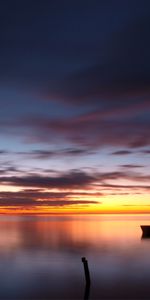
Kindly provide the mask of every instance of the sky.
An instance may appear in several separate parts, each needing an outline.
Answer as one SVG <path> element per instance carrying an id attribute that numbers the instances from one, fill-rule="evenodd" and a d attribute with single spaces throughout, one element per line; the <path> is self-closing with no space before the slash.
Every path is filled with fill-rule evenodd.
<path id="1" fill-rule="evenodd" d="M 0 214 L 40 214 L 63 213 L 143 213 L 150 212 L 150 99 L 150 2 L 143 0 L 107 0 L 77 1 L 53 0 L 49 1 L 43 0 L 22 1 L 18 0 L 1 0 L 0 7 Z"/>

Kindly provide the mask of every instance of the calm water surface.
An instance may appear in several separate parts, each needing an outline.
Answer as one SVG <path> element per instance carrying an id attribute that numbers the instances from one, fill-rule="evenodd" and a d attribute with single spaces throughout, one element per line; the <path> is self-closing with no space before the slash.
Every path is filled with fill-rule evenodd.
<path id="1" fill-rule="evenodd" d="M 84 299 L 85 287 L 85 281 L 83 267 L 81 260 L 82 255 L 88 259 L 91 278 L 91 283 L 89 299 L 150 299 L 150 239 L 141 239 L 141 233 L 140 224 L 150 224 L 150 215 L 125 215 L 91 215 L 89 216 L 61 216 L 39 217 L 12 217 L 0 216 L 0 299 Z"/>

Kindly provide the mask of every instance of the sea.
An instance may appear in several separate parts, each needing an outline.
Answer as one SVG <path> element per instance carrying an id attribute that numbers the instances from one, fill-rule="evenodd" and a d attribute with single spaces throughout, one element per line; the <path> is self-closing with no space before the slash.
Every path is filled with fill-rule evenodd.
<path id="1" fill-rule="evenodd" d="M 18 300 L 57 299 L 82 299 L 86 300 L 99 299 L 150 299 L 150 239 L 143 239 L 140 225 L 150 224 L 150 215 L 126 215 L 116 214 L 98 215 L 62 215 L 40 216 L 0 216 L 0 299 Z M 89 275 L 91 280 L 91 284 L 86 284 L 85 270 L 82 258 L 85 257 L 89 271 Z"/>

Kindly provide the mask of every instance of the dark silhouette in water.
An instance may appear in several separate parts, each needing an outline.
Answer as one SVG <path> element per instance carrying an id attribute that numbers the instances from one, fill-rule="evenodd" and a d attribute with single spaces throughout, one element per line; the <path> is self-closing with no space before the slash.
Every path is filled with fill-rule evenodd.
<path id="1" fill-rule="evenodd" d="M 82 299 L 86 300 L 89 300 L 90 290 L 90 283 L 88 286 L 86 283 L 84 293 L 84 298 Z"/>
<path id="2" fill-rule="evenodd" d="M 85 276 L 87 286 L 88 284 L 89 286 L 91 282 L 90 278 L 90 275 L 88 266 L 88 262 L 85 257 L 82 257 L 82 263 L 83 261 Z"/>
<path id="3" fill-rule="evenodd" d="M 141 225 L 142 233 L 142 238 L 150 238 L 150 225 Z"/>
<path id="4" fill-rule="evenodd" d="M 84 300 L 88 300 L 89 299 L 90 289 L 91 280 L 90 279 L 90 275 L 89 271 L 88 262 L 85 257 L 82 257 L 82 260 L 84 268 L 85 278 L 86 282 L 84 296 Z"/>

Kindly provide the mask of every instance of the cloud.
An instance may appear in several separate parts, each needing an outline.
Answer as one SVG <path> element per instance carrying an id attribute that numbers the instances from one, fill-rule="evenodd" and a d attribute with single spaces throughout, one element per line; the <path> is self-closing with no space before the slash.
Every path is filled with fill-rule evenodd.
<path id="1" fill-rule="evenodd" d="M 14 186 L 27 188 L 31 190 L 29 193 L 31 198 L 34 196 L 34 191 L 31 189 L 39 189 L 44 191 L 46 189 L 52 190 L 56 188 L 57 189 L 62 191 L 66 190 L 62 197 L 67 196 L 66 191 L 70 193 L 73 189 L 76 190 L 76 196 L 78 190 L 84 190 L 81 192 L 81 196 L 85 196 L 85 190 L 91 191 L 91 193 L 94 192 L 94 194 L 99 193 L 96 195 L 101 195 L 100 192 L 102 192 L 100 188 L 110 187 L 117 188 L 123 187 L 134 188 L 138 188 L 138 186 L 143 188 L 150 188 L 147 186 L 141 185 L 139 186 L 139 182 L 146 184 L 150 179 L 150 175 L 148 174 L 146 175 L 140 172 L 136 172 L 129 167 L 122 171 L 106 172 L 101 172 L 95 171 L 87 172 L 79 170 L 72 170 L 61 173 L 57 171 L 55 175 L 47 176 L 42 176 L 39 174 L 30 174 L 23 176 L 0 176 L 0 182 L 2 186 L 10 185 Z M 124 185 L 115 183 L 123 180 L 125 181 Z M 58 194 L 53 194 L 56 198 Z M 127 181 L 130 184 L 126 184 Z"/>
<path id="2" fill-rule="evenodd" d="M 125 165 L 120 165 L 121 168 L 130 169 L 142 168 L 145 166 L 143 165 L 129 164 L 123 164 Z"/>
<path id="3" fill-rule="evenodd" d="M 59 206 L 66 206 L 83 204 L 84 205 L 101 203 L 98 201 L 93 200 L 71 199 L 72 194 L 74 193 L 52 192 L 42 192 L 39 190 L 23 190 L 25 191 L 11 192 L 0 192 L 0 207 L 8 207 L 6 206 L 12 207 L 16 206 L 21 207 L 33 207 L 50 206 L 48 207 L 54 206 L 58 207 Z M 83 194 L 88 196 L 88 193 Z"/>
<path id="4" fill-rule="evenodd" d="M 85 187 L 89 185 L 93 182 L 94 178 L 94 175 L 91 175 L 81 171 L 73 171 L 61 175 L 50 177 L 46 176 L 34 175 L 30 175 L 19 177 L 14 176 L 8 177 L 0 177 L 0 182 L 4 184 L 11 184 L 15 186 L 31 187 L 44 188 L 58 188 L 65 189 L 69 188 L 73 189 L 74 188 Z"/>
<path id="5" fill-rule="evenodd" d="M 17 155 L 22 155 L 28 158 L 39 159 L 39 160 L 44 159 L 49 159 L 54 157 L 58 158 L 59 157 L 68 157 L 73 156 L 75 157 L 89 155 L 92 153 L 91 151 L 87 149 L 77 148 L 66 148 L 62 150 L 55 149 L 57 150 L 35 150 L 28 152 L 19 152 L 13 153 Z"/>
<path id="6" fill-rule="evenodd" d="M 150 128 L 150 119 L 142 115 L 137 118 L 128 118 L 128 120 L 123 118 L 119 115 L 113 119 L 109 118 L 107 119 L 96 116 L 96 118 L 88 113 L 84 113 L 84 114 L 70 118 L 57 118 L 53 119 L 46 117 L 38 116 L 34 115 L 25 117 L 19 120 L 9 121 L 3 122 L 3 125 L 0 130 L 0 133 L 10 134 L 17 137 L 19 136 L 22 141 L 27 144 L 37 144 L 42 143 L 43 145 L 53 143 L 53 145 L 57 145 L 57 150 L 36 150 L 29 152 L 27 156 L 34 158 L 44 159 L 56 156 L 56 157 L 79 156 L 89 155 L 93 154 L 93 151 L 99 148 L 112 146 L 119 148 L 127 148 L 124 150 L 117 150 L 112 153 L 114 155 L 125 155 L 132 154 L 132 150 L 145 147 L 150 145 L 149 126 Z M 62 149 L 62 145 L 69 144 L 70 147 Z M 148 152 L 143 152 L 143 154 L 148 154 Z M 26 152 L 22 152 L 22 154 L 27 154 Z M 60 150 L 58 150 L 59 146 Z"/>
<path id="7" fill-rule="evenodd" d="M 142 154 L 146 154 L 149 155 L 150 154 L 150 150 L 144 150 L 139 152 Z"/>
<path id="8" fill-rule="evenodd" d="M 123 190 L 129 190 L 130 192 L 130 194 L 136 194 L 138 190 L 144 192 L 142 191 L 149 193 L 150 189 L 150 185 L 147 185 L 143 184 L 145 185 L 140 184 L 140 185 L 129 183 L 131 184 L 118 184 L 112 183 L 114 184 L 107 183 L 103 183 L 102 185 L 101 183 L 99 187 L 101 188 L 102 192 L 106 191 L 107 194 L 107 191 L 115 190 L 116 191 L 115 193 L 117 196 L 118 192 L 118 191 Z"/>
<path id="9" fill-rule="evenodd" d="M 64 119 L 60 119 L 52 120 L 44 118 L 37 118 L 33 116 L 31 118 L 27 118 L 25 122 L 31 129 L 34 135 L 34 142 L 41 142 L 46 143 L 51 140 L 56 141 L 67 141 L 78 146 L 87 147 L 100 147 L 107 146 L 128 147 L 132 149 L 146 146 L 150 145 L 149 129 L 150 123 L 148 119 L 139 120 L 135 120 L 131 119 L 127 121 L 123 119 L 105 120 L 83 120 L 80 118 Z M 24 126 L 23 122 L 21 126 Z"/>
<path id="10" fill-rule="evenodd" d="M 8 151 L 4 150 L 0 150 L 0 155 L 4 155 L 10 153 Z"/>
<path id="11" fill-rule="evenodd" d="M 17 192 L 11 191 L 0 191 L 0 207 L 15 207 L 28 209 L 32 208 L 49 206 L 47 207 L 74 206 L 83 205 L 83 206 L 95 204 L 100 204 L 104 203 L 104 198 L 113 195 L 119 196 L 128 195 L 133 195 L 145 193 L 149 193 L 150 187 L 148 184 L 150 179 L 150 175 L 145 175 L 140 172 L 135 172 L 133 165 L 127 165 L 122 168 L 126 171 L 104 172 L 83 172 L 79 170 L 72 170 L 69 172 L 64 172 L 62 173 L 58 172 L 54 175 L 48 176 L 42 176 L 39 174 L 29 174 L 25 176 L 1 176 L 0 179 L 1 188 L 5 190 L 8 185 L 10 186 L 19 188 Z M 102 196 L 103 200 L 101 201 Z"/>
<path id="12" fill-rule="evenodd" d="M 119 151 L 112 152 L 111 155 L 126 155 L 134 153 L 133 152 L 129 150 L 117 150 Z"/>

